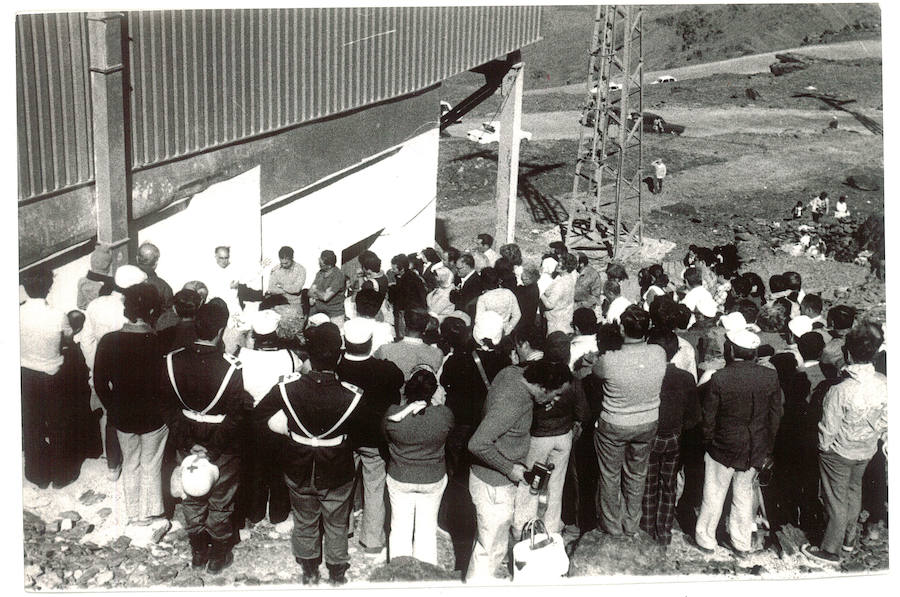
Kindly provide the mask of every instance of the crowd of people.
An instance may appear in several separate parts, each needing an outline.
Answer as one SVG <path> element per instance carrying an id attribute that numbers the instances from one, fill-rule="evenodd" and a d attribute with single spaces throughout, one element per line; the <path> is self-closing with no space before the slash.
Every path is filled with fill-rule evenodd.
<path id="1" fill-rule="evenodd" d="M 449 533 L 457 567 L 473 583 L 505 575 L 512 547 L 530 520 L 541 518 L 549 533 L 599 531 L 626 540 L 643 531 L 666 549 L 676 522 L 702 553 L 724 545 L 740 558 L 760 547 L 754 538 L 764 508 L 770 527 L 794 523 L 813 540 L 803 551 L 817 562 L 832 564 L 857 545 L 856 524 L 863 499 L 876 504 L 869 521 L 885 517 L 887 435 L 886 350 L 882 325 L 861 319 L 845 304 L 824 309 L 822 297 L 807 293 L 796 271 L 764 279 L 740 265 L 735 247 L 690 247 L 678 275 L 658 263 L 629 274 L 622 262 L 611 261 L 604 267 L 558 242 L 532 263 L 514 243 L 495 248 L 492 236 L 481 233 L 469 253 L 452 248 L 393 256 L 386 271 L 376 253 L 365 251 L 351 264 L 338 265 L 335 253 L 323 250 L 311 285 L 290 247 L 283 247 L 264 291 L 233 271 L 229 247 L 215 247 L 208 270 L 176 292 L 155 273 L 160 251 L 148 242 L 138 249 L 134 265 L 120 265 L 111 277 L 111 253 L 99 245 L 78 288 L 78 310 L 63 315 L 46 303 L 54 275 L 40 266 L 22 275 L 26 297 L 20 307 L 24 477 L 41 488 L 66 486 L 78 477 L 83 459 L 105 457 L 110 479 L 123 483 L 128 525 L 153 525 L 166 518 L 168 493 L 180 497 L 194 566 L 216 574 L 232 562 L 237 529 L 265 519 L 277 524 L 293 517 L 292 548 L 305 584 L 317 584 L 323 559 L 332 584 L 347 582 L 349 535 L 371 556 L 409 556 L 436 565 L 438 533 Z M 552 471 L 540 497 L 526 480 L 537 463 Z M 864 474 L 878 481 L 863 487 Z M 163 475 L 170 460 L 176 474 Z"/>

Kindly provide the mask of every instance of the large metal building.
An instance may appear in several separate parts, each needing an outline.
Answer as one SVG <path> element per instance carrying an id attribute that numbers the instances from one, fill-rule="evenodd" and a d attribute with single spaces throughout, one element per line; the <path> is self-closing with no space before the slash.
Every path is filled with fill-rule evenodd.
<path id="1" fill-rule="evenodd" d="M 158 272 L 176 288 L 212 264 L 215 245 L 231 245 L 233 261 L 249 264 L 276 253 L 280 245 L 291 245 L 308 272 L 315 272 L 318 252 L 328 247 L 349 260 L 360 247 L 370 247 L 384 258 L 433 244 L 441 81 L 493 61 L 508 61 L 516 50 L 540 39 L 540 7 L 508 7 L 350 8 L 171 11 L 18 15 L 16 19 L 19 253 L 20 269 L 46 262 L 57 271 L 51 302 L 62 309 L 74 306 L 75 280 L 84 275 L 95 239 L 113 244 L 121 264 L 141 241 L 151 240 L 163 251 Z"/>

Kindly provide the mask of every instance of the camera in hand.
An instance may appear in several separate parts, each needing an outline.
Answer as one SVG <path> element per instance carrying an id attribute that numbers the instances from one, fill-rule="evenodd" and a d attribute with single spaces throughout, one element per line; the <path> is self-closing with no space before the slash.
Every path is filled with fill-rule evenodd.
<path id="1" fill-rule="evenodd" d="M 523 474 L 524 479 L 530 484 L 530 494 L 536 495 L 546 488 L 549 479 L 555 465 L 551 463 L 544 463 L 536 462 L 530 471 L 526 470 Z"/>

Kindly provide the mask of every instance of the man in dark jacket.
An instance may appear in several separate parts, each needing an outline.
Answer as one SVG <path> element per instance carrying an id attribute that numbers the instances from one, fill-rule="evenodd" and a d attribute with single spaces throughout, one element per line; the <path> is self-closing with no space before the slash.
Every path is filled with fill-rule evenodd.
<path id="1" fill-rule="evenodd" d="M 714 374 L 708 383 L 708 391 L 702 399 L 703 432 L 706 446 L 703 498 L 695 535 L 696 544 L 703 552 L 712 553 L 716 546 L 716 531 L 726 495 L 731 485 L 733 493 L 728 529 L 732 548 L 736 555 L 744 555 L 751 550 L 754 512 L 753 482 L 758 470 L 770 460 L 782 412 L 782 393 L 776 371 L 754 363 L 760 340 L 756 334 L 744 329 L 726 333 L 725 352 L 726 366 Z"/>
<path id="2" fill-rule="evenodd" d="M 350 419 L 363 395 L 357 387 L 341 382 L 335 373 L 340 356 L 342 340 L 338 326 L 329 322 L 306 331 L 312 371 L 302 375 L 295 373 L 284 377 L 257 405 L 253 414 L 254 420 L 267 421 L 270 428 L 289 437 L 284 453 L 285 477 L 289 489 L 294 523 L 292 547 L 295 558 L 303 568 L 303 584 L 318 583 L 323 543 L 325 561 L 332 584 L 344 584 L 350 559 L 348 551 L 348 526 L 354 471 L 352 444 L 347 434 L 353 423 Z M 319 530 L 320 520 L 324 530 L 324 542 Z"/>
<path id="3" fill-rule="evenodd" d="M 424 282 L 418 272 L 411 268 L 409 258 L 403 254 L 399 254 L 391 259 L 392 270 L 396 278 L 396 283 L 388 288 L 388 296 L 394 308 L 396 320 L 396 331 L 398 336 L 405 336 L 406 328 L 405 319 L 406 313 L 416 309 L 427 310 L 426 300 L 427 290 Z"/>
<path id="4" fill-rule="evenodd" d="M 389 406 L 400 403 L 400 391 L 404 382 L 403 372 L 393 362 L 372 357 L 372 338 L 374 321 L 362 318 L 348 320 L 344 328 L 346 352 L 336 370 L 338 376 L 341 380 L 358 386 L 364 393 L 356 412 L 353 439 L 356 464 L 361 465 L 364 508 L 359 533 L 359 542 L 367 554 L 380 554 L 384 548 L 385 542 L 384 524 L 385 520 L 386 442 L 381 430 L 383 418 Z"/>
<path id="5" fill-rule="evenodd" d="M 475 271 L 475 262 L 473 257 L 470 253 L 465 253 L 460 256 L 456 263 L 456 267 L 460 280 L 457 291 L 451 291 L 450 298 L 458 310 L 466 312 L 474 321 L 477 300 L 483 291 L 480 275 Z"/>
<path id="6" fill-rule="evenodd" d="M 233 531 L 231 519 L 240 476 L 240 458 L 238 437 L 245 411 L 245 400 L 251 400 L 244 388 L 240 361 L 222 351 L 221 338 L 229 316 L 228 308 L 222 299 L 216 298 L 199 308 L 195 323 L 197 340 L 166 355 L 166 365 L 161 384 L 163 411 L 169 430 L 169 437 L 177 451 L 178 463 L 192 454 L 204 457 L 218 468 L 219 476 L 207 495 L 200 497 L 186 496 L 182 503 L 187 531 L 192 550 L 192 567 L 201 568 L 208 563 L 207 570 L 215 575 L 232 563 L 233 556 L 230 550 Z"/>

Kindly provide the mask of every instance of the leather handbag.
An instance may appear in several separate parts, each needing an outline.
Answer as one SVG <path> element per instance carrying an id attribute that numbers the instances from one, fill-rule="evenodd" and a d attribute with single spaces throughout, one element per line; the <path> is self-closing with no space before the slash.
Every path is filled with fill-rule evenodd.
<path id="1" fill-rule="evenodd" d="M 520 541 L 513 546 L 513 583 L 532 584 L 552 583 L 568 573 L 569 561 L 562 537 L 559 533 L 548 533 L 542 519 L 533 519 L 524 525 Z"/>

